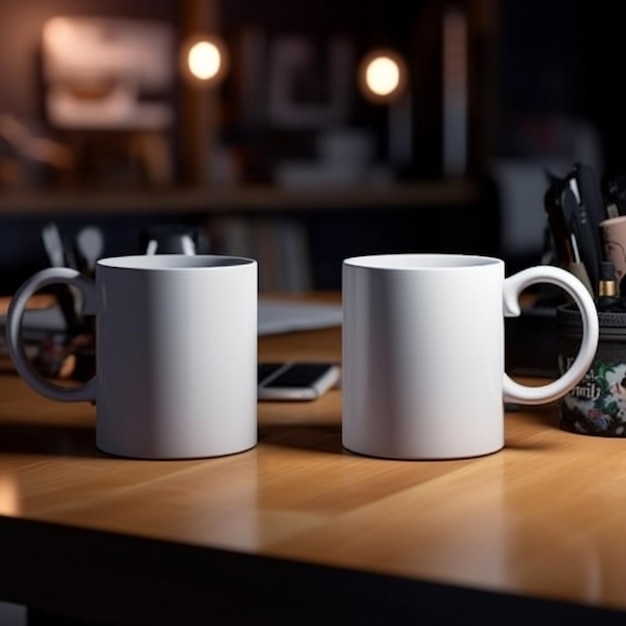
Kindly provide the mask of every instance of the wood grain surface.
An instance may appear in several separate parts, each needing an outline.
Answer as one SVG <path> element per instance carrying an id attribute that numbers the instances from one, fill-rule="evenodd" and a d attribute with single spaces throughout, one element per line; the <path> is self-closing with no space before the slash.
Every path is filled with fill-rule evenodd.
<path id="1" fill-rule="evenodd" d="M 13 553 L 15 567 L 21 553 L 9 545 L 7 532 L 17 532 L 26 541 L 19 549 L 28 551 L 28 540 L 43 542 L 42 524 L 84 531 L 103 531 L 137 539 L 166 541 L 180 546 L 270 558 L 537 599 L 554 600 L 597 608 L 626 610 L 626 543 L 621 539 L 626 525 L 626 440 L 597 438 L 563 432 L 557 426 L 557 406 L 534 407 L 505 414 L 506 446 L 500 453 L 475 459 L 426 462 L 389 461 L 358 456 L 341 449 L 341 391 L 337 388 L 314 402 L 259 403 L 259 444 L 255 449 L 229 457 L 192 461 L 144 461 L 114 458 L 95 449 L 95 409 L 89 404 L 59 404 L 37 396 L 6 366 L 0 376 L 0 538 L 5 556 Z M 260 338 L 259 353 L 261 359 L 340 360 L 340 330 L 331 329 Z M 28 599 L 28 590 L 20 589 L 14 579 L 4 576 L 7 599 Z M 0 599 L 3 591 L 3 577 L 0 573 Z"/>

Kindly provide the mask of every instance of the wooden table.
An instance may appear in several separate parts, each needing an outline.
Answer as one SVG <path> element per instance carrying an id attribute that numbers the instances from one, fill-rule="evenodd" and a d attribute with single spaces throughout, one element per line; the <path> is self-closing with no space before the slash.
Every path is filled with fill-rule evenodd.
<path id="1" fill-rule="evenodd" d="M 82 619 L 137 624 L 306 624 L 344 617 L 352 623 L 446 623 L 450 619 L 513 624 L 519 620 L 588 618 L 598 622 L 626 619 L 626 472 L 626 441 L 574 435 L 558 430 L 554 405 L 506 414 L 506 449 L 496 454 L 476 459 L 439 462 L 401 462 L 363 458 L 342 450 L 340 437 L 341 393 L 336 389 L 313 403 L 259 403 L 260 441 L 255 449 L 232 457 L 195 461 L 138 461 L 108 457 L 94 447 L 94 408 L 88 404 L 60 404 L 38 397 L 6 366 L 0 377 L 0 599 Z M 334 329 L 261 338 L 259 355 L 265 359 L 340 359 L 340 331 Z"/>

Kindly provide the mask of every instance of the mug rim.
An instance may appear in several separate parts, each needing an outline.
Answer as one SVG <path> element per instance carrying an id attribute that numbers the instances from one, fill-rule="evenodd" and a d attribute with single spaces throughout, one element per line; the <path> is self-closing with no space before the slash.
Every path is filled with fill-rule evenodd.
<path id="1" fill-rule="evenodd" d="M 140 254 L 138 255 L 129 255 L 106 257 L 97 260 L 96 267 L 111 269 L 139 271 L 171 271 L 182 270 L 189 271 L 206 269 L 219 270 L 225 270 L 234 268 L 255 265 L 257 260 L 250 258 L 232 255 L 202 254 L 198 255 L 172 254 L 158 254 L 150 255 Z"/>
<path id="2" fill-rule="evenodd" d="M 618 216 L 607 218 L 599 222 L 599 226 L 610 226 L 618 224 L 622 224 L 626 223 L 626 215 L 618 215 Z"/>
<path id="3" fill-rule="evenodd" d="M 412 271 L 428 271 L 439 270 L 444 271 L 476 269 L 480 267 L 490 267 L 504 265 L 504 261 L 496 257 L 454 253 L 393 253 L 389 254 L 376 254 L 350 257 L 343 260 L 344 266 L 355 268 L 377 270 Z"/>

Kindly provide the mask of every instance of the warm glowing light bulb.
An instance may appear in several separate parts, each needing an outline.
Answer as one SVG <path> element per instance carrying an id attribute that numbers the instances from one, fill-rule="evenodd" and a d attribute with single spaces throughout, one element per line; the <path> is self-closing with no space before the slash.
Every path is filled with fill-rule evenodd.
<path id="1" fill-rule="evenodd" d="M 379 48 L 373 50 L 362 59 L 359 65 L 357 73 L 357 79 L 360 90 L 364 97 L 374 103 L 389 103 L 399 100 L 406 91 L 408 76 L 407 66 L 403 56 L 391 49 L 385 48 Z"/>
<path id="2" fill-rule="evenodd" d="M 400 69 L 396 61 L 386 56 L 381 56 L 372 60 L 366 68 L 366 82 L 369 89 L 375 94 L 379 96 L 388 96 L 398 89 L 400 82 Z"/>
<path id="3" fill-rule="evenodd" d="M 200 80 L 207 81 L 213 78 L 219 73 L 222 63 L 222 59 L 220 51 L 215 44 L 207 41 L 199 41 L 192 46 L 188 53 L 188 64 L 189 70 L 193 76 Z"/>

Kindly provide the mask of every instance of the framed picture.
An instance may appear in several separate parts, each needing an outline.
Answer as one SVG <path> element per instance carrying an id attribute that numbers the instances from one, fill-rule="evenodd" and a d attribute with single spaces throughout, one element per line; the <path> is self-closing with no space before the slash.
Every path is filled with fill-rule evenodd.
<path id="1" fill-rule="evenodd" d="M 170 127 L 174 114 L 171 96 L 175 78 L 174 58 L 175 34 L 173 27 L 166 23 L 134 19 L 77 17 L 52 17 L 44 26 L 42 35 L 46 115 L 55 128 L 100 130 L 137 129 L 161 130 Z M 142 95 L 151 95 L 148 102 Z M 155 94 L 161 94 L 163 98 L 155 98 Z"/>
<path id="2" fill-rule="evenodd" d="M 284 35 L 276 38 L 270 43 L 268 77 L 268 119 L 272 126 L 287 129 L 297 129 L 318 128 L 345 123 L 349 117 L 355 83 L 352 41 L 339 35 L 323 42 L 297 35 Z"/>

